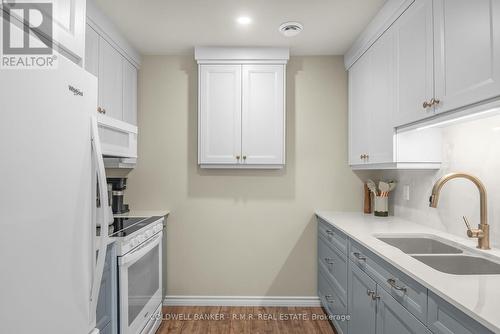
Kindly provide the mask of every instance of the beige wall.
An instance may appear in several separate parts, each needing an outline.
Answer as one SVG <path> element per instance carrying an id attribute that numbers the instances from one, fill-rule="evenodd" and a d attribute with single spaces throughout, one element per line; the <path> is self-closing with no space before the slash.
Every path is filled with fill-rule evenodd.
<path id="1" fill-rule="evenodd" d="M 316 296 L 316 226 L 313 214 L 316 209 L 331 210 L 361 210 L 361 181 L 348 169 L 347 161 L 347 79 L 342 57 L 293 57 L 289 64 L 287 74 L 287 166 L 282 171 L 202 170 L 197 167 L 197 66 L 191 56 L 151 56 L 144 58 L 139 80 L 139 161 L 136 169 L 130 174 L 127 198 L 132 208 L 141 210 L 169 208 L 172 212 L 168 220 L 166 256 L 165 260 L 167 271 L 166 282 L 168 295 Z"/>

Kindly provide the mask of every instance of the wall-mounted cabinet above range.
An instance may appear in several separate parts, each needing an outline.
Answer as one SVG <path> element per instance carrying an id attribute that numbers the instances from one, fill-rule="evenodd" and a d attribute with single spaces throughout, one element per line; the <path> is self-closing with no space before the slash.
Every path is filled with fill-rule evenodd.
<path id="1" fill-rule="evenodd" d="M 258 168 L 279 169 L 285 165 L 285 69 L 289 54 L 288 49 L 280 48 L 196 48 L 195 55 L 199 65 L 199 104 L 198 163 L 203 168 Z"/>
<path id="2" fill-rule="evenodd" d="M 349 163 L 355 169 L 409 168 L 414 169 L 432 169 L 441 167 L 441 143 L 438 129 L 423 131 L 413 135 L 401 134 L 407 129 L 425 121 L 426 127 L 441 121 L 443 116 L 448 120 L 463 115 L 464 109 L 474 113 L 478 104 L 485 104 L 500 97 L 500 7 L 500 2 L 492 0 L 466 1 L 438 0 L 389 0 L 344 58 L 349 73 Z"/>

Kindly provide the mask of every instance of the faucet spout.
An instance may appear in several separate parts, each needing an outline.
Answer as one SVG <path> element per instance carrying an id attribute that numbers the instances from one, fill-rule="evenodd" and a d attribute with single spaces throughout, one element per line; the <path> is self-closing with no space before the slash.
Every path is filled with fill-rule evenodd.
<path id="1" fill-rule="evenodd" d="M 442 187 L 449 181 L 453 179 L 459 178 L 463 178 L 469 180 L 475 184 L 479 191 L 480 197 L 480 222 L 478 231 L 474 231 L 473 235 L 478 235 L 478 248 L 483 249 L 490 249 L 489 244 L 489 227 L 487 219 L 487 198 L 486 189 L 483 183 L 476 177 L 466 173 L 451 173 L 444 176 L 437 181 L 434 185 L 430 198 L 430 207 L 437 208 Z M 472 231 L 469 228 L 468 231 Z"/>

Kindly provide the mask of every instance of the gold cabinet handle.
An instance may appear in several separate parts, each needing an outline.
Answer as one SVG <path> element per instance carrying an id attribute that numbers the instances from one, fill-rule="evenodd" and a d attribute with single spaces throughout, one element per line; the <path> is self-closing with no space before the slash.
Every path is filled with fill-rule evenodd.
<path id="1" fill-rule="evenodd" d="M 426 101 L 423 103 L 423 108 L 426 109 L 432 106 L 433 106 L 433 98 L 430 102 Z"/>
<path id="2" fill-rule="evenodd" d="M 246 160 L 247 158 L 247 156 L 245 155 L 243 155 L 243 160 Z"/>
<path id="3" fill-rule="evenodd" d="M 240 156 L 238 154 L 236 157 L 237 160 L 240 160 Z"/>
<path id="4" fill-rule="evenodd" d="M 433 98 L 431 100 L 432 105 L 439 105 L 441 101 L 439 99 Z"/>

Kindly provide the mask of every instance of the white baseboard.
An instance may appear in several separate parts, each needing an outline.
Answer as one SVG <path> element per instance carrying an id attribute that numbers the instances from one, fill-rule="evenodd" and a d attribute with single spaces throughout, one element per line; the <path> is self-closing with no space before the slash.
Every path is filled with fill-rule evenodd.
<path id="1" fill-rule="evenodd" d="M 307 297 L 299 296 L 295 297 L 267 296 L 177 296 L 173 295 L 171 296 L 166 296 L 163 303 L 164 306 L 253 306 L 276 307 L 318 307 L 321 305 L 318 297 L 314 296 Z"/>

